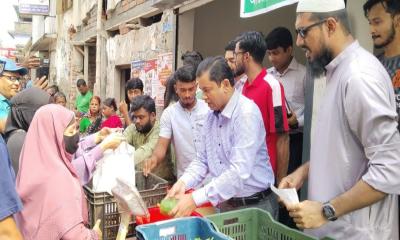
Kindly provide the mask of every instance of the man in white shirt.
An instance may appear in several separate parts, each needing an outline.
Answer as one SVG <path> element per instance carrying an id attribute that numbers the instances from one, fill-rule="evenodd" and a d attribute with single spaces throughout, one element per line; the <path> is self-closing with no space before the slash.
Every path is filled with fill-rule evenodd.
<path id="1" fill-rule="evenodd" d="M 326 75 L 326 85 L 313 129 L 313 133 L 310 152 L 310 160 L 280 182 L 279 188 L 300 188 L 306 179 L 308 180 L 308 200 L 295 204 L 286 203 L 286 207 L 299 228 L 308 229 L 304 232 L 319 238 L 326 236 L 336 239 L 359 240 L 388 239 L 399 239 L 398 226 L 398 198 L 400 182 L 400 136 L 397 130 L 397 115 L 393 87 L 388 74 L 378 59 L 360 46 L 351 33 L 349 20 L 343 0 L 300 0 L 297 6 L 296 29 L 298 34 L 296 44 L 304 49 L 311 69 L 312 76 Z"/>
<path id="2" fill-rule="evenodd" d="M 209 109 L 206 103 L 200 99 L 196 99 L 197 81 L 196 83 L 195 68 L 191 65 L 185 65 L 175 72 L 176 79 L 175 90 L 180 100 L 166 108 L 163 113 L 160 120 L 160 130 L 159 139 L 151 157 L 147 159 L 144 165 L 144 174 L 146 175 L 150 172 L 165 159 L 165 155 L 169 145 L 172 141 L 175 151 L 176 157 L 177 177 L 179 178 L 188 166 L 196 157 L 196 153 L 201 140 L 200 137 L 200 132 Z"/>
<path id="3" fill-rule="evenodd" d="M 268 59 L 272 64 L 274 66 L 267 70 L 283 85 L 287 103 L 288 121 L 290 129 L 290 158 L 289 162 L 288 173 L 292 172 L 301 165 L 302 149 L 302 139 L 303 135 L 302 131 L 304 124 L 304 109 L 305 83 L 306 67 L 297 62 L 293 55 L 293 43 L 292 36 L 289 30 L 283 27 L 278 27 L 271 31 L 266 38 Z"/>
<path id="4" fill-rule="evenodd" d="M 290 135 L 288 174 L 292 173 L 295 170 L 302 164 L 303 129 L 304 123 L 304 109 L 305 85 L 306 67 L 297 62 L 293 55 L 293 41 L 291 33 L 287 28 L 281 27 L 277 27 L 270 32 L 266 37 L 267 51 L 268 58 L 273 66 L 267 70 L 271 74 L 283 85 L 286 99 L 287 114 L 289 127 L 290 128 L 289 137 Z M 288 215 L 286 209 L 281 209 L 279 216 L 281 222 L 291 227 L 295 226 Z"/>

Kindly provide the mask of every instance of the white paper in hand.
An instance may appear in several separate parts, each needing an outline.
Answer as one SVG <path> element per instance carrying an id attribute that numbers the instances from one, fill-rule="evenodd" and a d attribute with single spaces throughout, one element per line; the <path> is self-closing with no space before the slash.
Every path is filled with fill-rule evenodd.
<path id="1" fill-rule="evenodd" d="M 295 188 L 279 189 L 278 189 L 272 185 L 271 186 L 270 185 L 271 189 L 285 204 L 295 204 L 299 203 L 299 201 L 296 189 Z"/>

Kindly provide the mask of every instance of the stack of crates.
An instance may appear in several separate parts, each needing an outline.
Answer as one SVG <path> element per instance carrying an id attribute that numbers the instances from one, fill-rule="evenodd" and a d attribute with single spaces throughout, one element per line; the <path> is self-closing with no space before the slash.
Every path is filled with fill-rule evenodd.
<path id="1" fill-rule="evenodd" d="M 100 228 L 103 234 L 103 240 L 115 240 L 117 235 L 120 221 L 120 216 L 116 201 L 113 196 L 112 196 L 106 192 L 96 193 L 88 186 L 84 186 L 84 191 L 88 202 L 89 218 L 89 228 L 93 227 L 97 219 L 101 219 L 101 224 Z M 165 180 L 153 174 L 149 174 L 148 177 L 144 177 L 143 172 L 136 172 L 136 186 L 147 207 L 154 207 L 167 195 L 168 182 Z M 134 221 L 132 221 L 129 225 L 127 236 L 132 236 L 135 234 Z"/>

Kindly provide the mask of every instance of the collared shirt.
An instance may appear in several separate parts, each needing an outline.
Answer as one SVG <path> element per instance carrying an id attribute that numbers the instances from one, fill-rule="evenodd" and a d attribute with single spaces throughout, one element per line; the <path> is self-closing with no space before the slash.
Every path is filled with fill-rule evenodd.
<path id="1" fill-rule="evenodd" d="M 188 166 L 192 160 L 196 159 L 196 150 L 201 141 L 200 134 L 203 124 L 208 112 L 209 108 L 207 104 L 203 100 L 197 99 L 195 106 L 190 110 L 183 108 L 179 101 L 169 106 L 163 112 L 160 121 L 160 136 L 171 140 L 175 149 L 177 172 L 177 176 L 180 177 Z"/>
<path id="2" fill-rule="evenodd" d="M 377 190 L 388 194 L 384 199 L 374 204 L 347 214 L 314 230 L 308 230 L 307 233 L 320 237 L 329 236 L 335 239 L 397 239 L 398 230 L 397 219 L 398 207 L 396 194 L 400 194 L 400 136 L 397 130 L 397 118 L 393 88 L 388 74 L 380 62 L 371 54 L 365 50 L 355 41 L 326 66 L 327 73 L 326 77 L 327 81 L 325 90 L 318 112 L 311 146 L 308 194 L 309 200 L 327 202 L 351 189 L 358 181 L 362 180 Z"/>
<path id="3" fill-rule="evenodd" d="M 245 74 L 243 74 L 240 78 L 236 80 L 236 78 L 235 81 L 236 81 L 234 87 L 239 93 L 242 93 L 243 87 L 247 80 L 247 75 Z"/>
<path id="4" fill-rule="evenodd" d="M 283 85 L 286 99 L 289 104 L 290 109 L 295 112 L 300 127 L 304 127 L 304 106 L 305 86 L 305 82 L 306 70 L 305 66 L 298 63 L 294 57 L 293 57 L 288 67 L 282 74 L 277 71 L 275 67 L 268 68 L 268 73 L 272 74 L 279 82 Z"/>
<path id="5" fill-rule="evenodd" d="M 5 119 L 7 118 L 10 111 L 11 105 L 8 99 L 7 99 L 2 95 L 0 93 L 0 119 Z"/>
<path id="6" fill-rule="evenodd" d="M 135 165 L 135 169 L 139 170 L 143 169 L 143 164 L 145 160 L 151 157 L 156 145 L 159 138 L 160 129 L 160 125 L 158 121 L 156 121 L 152 129 L 146 134 L 138 132 L 136 128 L 135 124 L 131 124 L 125 129 L 124 134 L 126 138 L 127 142 L 135 148 L 134 157 Z M 160 163 L 154 171 L 154 173 L 162 178 L 167 180 L 172 179 L 173 176 L 172 165 L 170 157 L 167 155 L 166 159 Z"/>
<path id="7" fill-rule="evenodd" d="M 193 192 L 193 197 L 197 206 L 210 201 L 214 206 L 233 197 L 246 197 L 267 189 L 272 184 L 274 184 L 274 176 L 267 152 L 265 141 L 265 131 L 260 111 L 254 102 L 241 95 L 239 92 L 235 91 L 228 103 L 225 107 L 222 112 L 218 113 L 210 111 L 207 117 L 201 136 L 202 139 L 196 160 L 192 162 L 181 178 L 188 189 L 196 186 L 201 183 L 209 172 L 211 181 L 203 187 Z"/>
<path id="8" fill-rule="evenodd" d="M 277 149 L 276 145 L 277 141 L 277 134 L 279 133 L 288 132 L 288 126 L 284 91 L 282 86 L 272 74 L 268 74 L 264 68 L 250 85 L 249 81 L 247 81 L 243 88 L 242 94 L 255 102 L 261 112 L 265 129 L 267 134 L 266 141 L 271 164 L 275 174 L 276 174 Z"/>

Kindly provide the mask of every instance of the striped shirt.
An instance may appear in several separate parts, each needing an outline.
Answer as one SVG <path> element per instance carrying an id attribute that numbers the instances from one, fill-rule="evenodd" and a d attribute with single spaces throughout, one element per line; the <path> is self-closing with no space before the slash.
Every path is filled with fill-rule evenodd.
<path id="1" fill-rule="evenodd" d="M 236 90 L 227 104 L 221 112 L 217 112 L 209 111 L 201 133 L 201 140 L 197 154 L 197 158 L 193 160 L 180 179 L 186 184 L 187 189 L 193 188 L 199 185 L 206 177 L 208 173 L 211 178 L 209 183 L 193 192 L 193 199 L 198 207 L 209 200 L 215 206 L 233 197 L 246 197 L 267 189 L 274 183 L 274 175 L 268 158 L 267 149 L 265 143 L 265 132 L 261 114 L 254 102 L 243 96 Z"/>

